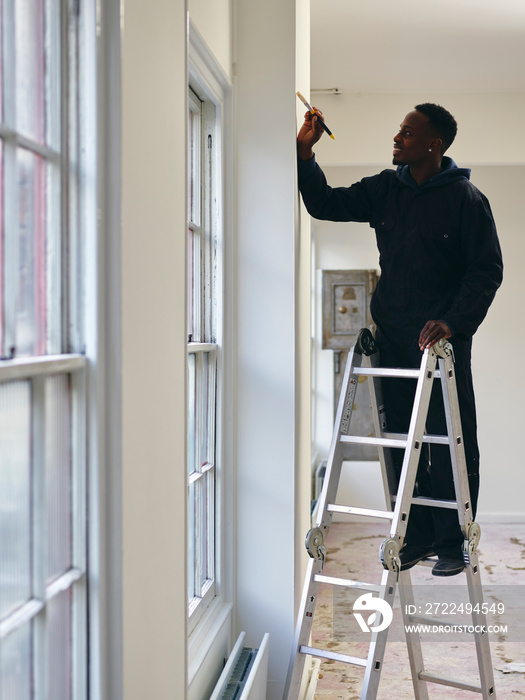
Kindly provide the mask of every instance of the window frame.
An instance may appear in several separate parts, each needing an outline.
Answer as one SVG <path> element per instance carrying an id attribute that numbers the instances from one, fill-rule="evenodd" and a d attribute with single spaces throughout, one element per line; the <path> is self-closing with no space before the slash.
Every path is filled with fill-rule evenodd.
<path id="1" fill-rule="evenodd" d="M 216 540 L 216 571 L 215 596 L 200 618 L 188 631 L 188 683 L 190 689 L 207 685 L 210 669 L 221 669 L 224 660 L 223 648 L 229 645 L 233 626 L 234 561 L 234 532 L 232 518 L 234 507 L 234 474 L 233 407 L 234 363 L 233 348 L 234 320 L 230 311 L 233 307 L 233 273 L 234 267 L 233 244 L 234 216 L 233 187 L 233 87 L 231 81 L 210 51 L 190 18 L 188 41 L 188 84 L 202 96 L 214 102 L 216 113 L 216 138 L 214 148 L 220 186 L 216 194 L 217 216 L 222 234 L 219 241 L 217 271 L 217 293 L 223 312 L 217 319 L 217 366 L 216 479 L 215 498 Z"/>
<path id="2" fill-rule="evenodd" d="M 219 408 L 217 401 L 218 357 L 217 329 L 220 324 L 222 305 L 217 282 L 217 253 L 222 232 L 217 211 L 217 193 L 220 188 L 220 178 L 215 150 L 217 143 L 217 111 L 215 103 L 206 96 L 202 97 L 189 84 L 188 95 L 188 230 L 192 242 L 188 257 L 188 390 L 189 424 L 189 444 L 193 444 L 193 451 L 188 451 L 188 468 L 188 625 L 191 633 L 215 597 L 216 591 L 217 550 L 215 544 L 217 523 L 215 494 L 217 468 L 216 427 Z M 190 437 L 190 430 L 195 437 L 195 442 Z"/>
<path id="3" fill-rule="evenodd" d="M 0 133 L 8 170 L 3 172 L 4 224 L 5 244 L 2 259 L 2 314 L 5 318 L 2 356 L 0 360 L 0 390 L 5 383 L 28 381 L 30 390 L 31 456 L 31 538 L 32 564 L 30 597 L 0 621 L 0 640 L 30 624 L 34 628 L 31 635 L 32 698 L 42 697 L 47 693 L 48 660 L 45 649 L 45 610 L 62 593 L 70 590 L 71 696 L 74 700 L 86 700 L 88 696 L 88 497 L 88 435 L 87 422 L 88 406 L 89 360 L 85 353 L 85 314 L 87 274 L 84 270 L 83 255 L 86 251 L 86 231 L 91 230 L 97 215 L 93 211 L 93 184 L 94 162 L 85 145 L 93 139 L 95 104 L 90 104 L 84 90 L 95 70 L 95 3 L 89 0 L 79 3 L 45 1 L 43 5 L 45 33 L 44 103 L 46 112 L 44 143 L 17 131 L 14 71 L 6 70 L 5 65 L 12 66 L 15 55 L 15 32 L 4 31 L 2 66 L 5 75 L 4 112 Z M 16 289 L 18 270 L 18 200 L 16 162 L 19 148 L 45 159 L 45 203 L 46 277 L 45 295 L 46 314 L 45 347 L 37 348 L 36 353 L 19 356 L 16 350 Z M 47 513 L 45 484 L 46 404 L 46 379 L 68 376 L 71 495 L 67 498 L 71 508 L 71 561 L 68 569 L 48 580 L 46 569 L 46 523 Z M 15 16 L 12 3 L 3 3 L 3 27 L 13 26 Z"/>
<path id="4" fill-rule="evenodd" d="M 0 622 L 0 641 L 29 624 L 36 623 L 32 644 L 33 650 L 32 668 L 35 697 L 39 697 L 46 687 L 45 624 L 42 617 L 48 605 L 61 593 L 71 589 L 71 616 L 72 651 L 71 664 L 73 700 L 87 699 L 87 496 L 86 431 L 86 357 L 77 353 L 10 360 L 0 363 L 0 385 L 23 380 L 30 382 L 31 443 L 44 446 L 46 436 L 45 379 L 66 375 L 71 379 L 71 427 L 70 434 L 72 491 L 71 495 L 72 559 L 70 568 L 46 583 L 45 554 L 47 545 L 46 532 L 45 473 L 44 450 L 31 449 L 30 467 L 31 479 L 32 551 L 31 596 Z"/>

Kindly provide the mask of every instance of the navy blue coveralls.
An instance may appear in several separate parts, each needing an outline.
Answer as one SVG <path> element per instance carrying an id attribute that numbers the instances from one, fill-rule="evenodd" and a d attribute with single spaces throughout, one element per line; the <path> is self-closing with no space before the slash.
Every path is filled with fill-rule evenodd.
<path id="1" fill-rule="evenodd" d="M 299 187 L 307 210 L 315 218 L 323 220 L 367 222 L 375 229 L 381 274 L 371 302 L 382 366 L 411 368 L 420 366 L 419 334 L 428 320 L 442 320 L 451 328 L 466 458 L 474 516 L 476 509 L 479 486 L 479 454 L 476 431 L 476 414 L 471 369 L 472 336 L 484 318 L 502 280 L 503 263 L 495 225 L 488 200 L 469 180 L 471 170 L 458 168 L 452 159 L 444 156 L 440 173 L 419 186 L 413 179 L 408 166 L 400 166 L 363 179 L 349 187 L 331 188 L 316 160 L 298 161 Z M 437 554 L 457 556 L 462 537 L 456 511 L 416 506 L 411 511 L 405 542 L 415 545 L 433 545 Z M 421 458 L 415 493 L 436 498 L 456 500 L 448 446 L 432 445 Z M 388 430 L 407 433 L 416 385 L 409 380 L 392 379 L 382 382 Z M 425 429 L 429 434 L 446 434 L 446 426 L 439 382 L 435 382 Z M 394 462 L 399 473 L 402 463 L 402 451 L 393 449 Z"/>

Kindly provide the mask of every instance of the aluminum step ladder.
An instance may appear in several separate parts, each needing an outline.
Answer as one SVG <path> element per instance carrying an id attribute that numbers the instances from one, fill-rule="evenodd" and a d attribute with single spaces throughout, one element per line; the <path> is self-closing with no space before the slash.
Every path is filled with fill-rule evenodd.
<path id="1" fill-rule="evenodd" d="M 456 509 L 464 538 L 463 553 L 478 664 L 480 686 L 432 674 L 425 669 L 421 641 L 418 634 L 406 634 L 415 700 L 428 700 L 428 682 L 481 693 L 484 700 L 496 697 L 477 551 L 480 534 L 479 524 L 473 522 L 451 343 L 443 341 L 424 351 L 419 369 L 381 368 L 376 344 L 370 331 L 362 328 L 348 356 L 322 492 L 319 500 L 315 525 L 307 534 L 305 544 L 310 557 L 302 597 L 284 696 L 284 700 L 301 700 L 301 686 L 307 658 L 328 659 L 365 668 L 361 700 L 372 700 L 377 697 L 389 627 L 376 623 L 382 617 L 377 613 L 367 658 L 360 658 L 310 646 L 311 632 L 320 584 L 349 587 L 376 595 L 375 609 L 382 609 L 381 598 L 392 608 L 398 584 L 404 625 L 429 623 L 448 625 L 451 621 L 409 614 L 416 609 L 409 570 L 400 572 L 399 552 L 403 544 L 412 504 Z M 380 557 L 383 571 L 380 585 L 325 576 L 323 570 L 326 554 L 325 542 L 334 513 L 382 518 L 391 521 L 390 536 L 381 544 Z M 377 445 L 388 511 L 379 511 L 335 504 L 346 445 L 352 443 Z M 450 448 L 456 500 L 440 500 L 413 496 L 422 443 L 447 444 Z M 381 379 L 387 377 L 418 379 L 408 435 L 388 434 L 381 390 Z M 350 435 L 350 425 L 359 377 L 368 377 L 376 437 L 363 437 Z M 448 435 L 440 436 L 425 434 L 425 424 L 434 379 L 441 380 Z M 400 478 L 395 477 L 390 448 L 404 448 L 404 455 Z"/>

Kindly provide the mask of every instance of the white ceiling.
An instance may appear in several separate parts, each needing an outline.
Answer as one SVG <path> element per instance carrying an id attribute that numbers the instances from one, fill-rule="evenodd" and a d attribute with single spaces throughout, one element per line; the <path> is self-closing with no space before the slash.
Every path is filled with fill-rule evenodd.
<path id="1" fill-rule="evenodd" d="M 525 91 L 525 0 L 311 0 L 311 85 L 313 89 L 335 88 L 352 93 L 483 92 Z"/>

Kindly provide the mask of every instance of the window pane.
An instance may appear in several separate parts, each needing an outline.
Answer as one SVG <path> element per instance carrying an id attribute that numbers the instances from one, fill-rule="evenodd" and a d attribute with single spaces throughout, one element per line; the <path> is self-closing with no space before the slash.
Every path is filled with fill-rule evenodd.
<path id="1" fill-rule="evenodd" d="M 196 516 L 195 527 L 195 596 L 202 596 L 203 568 L 204 562 L 203 555 L 205 552 L 205 529 L 206 515 L 204 506 L 205 500 L 205 477 L 201 477 L 195 484 L 195 512 Z"/>
<path id="2" fill-rule="evenodd" d="M 16 84 L 16 102 L 17 130 L 23 134 L 40 142 L 44 142 L 45 134 L 45 56 L 44 52 L 45 40 L 44 12 L 45 8 L 45 0 L 16 0 L 15 5 Z"/>
<path id="3" fill-rule="evenodd" d="M 48 604 L 46 621 L 47 625 L 49 664 L 48 672 L 49 684 L 49 690 L 48 697 L 54 700 L 70 700 L 72 695 L 72 593 L 69 589 L 54 597 Z"/>
<path id="4" fill-rule="evenodd" d="M 188 220 L 198 225 L 201 223 L 201 160 L 201 149 L 200 145 L 201 133 L 201 112 L 190 110 L 189 116 L 188 181 Z"/>
<path id="5" fill-rule="evenodd" d="M 213 469 L 206 473 L 204 481 L 205 494 L 203 507 L 204 511 L 203 517 L 205 537 L 204 540 L 202 585 L 208 580 L 214 580 L 214 519 L 215 505 L 214 498 L 215 476 L 215 471 Z"/>
<path id="6" fill-rule="evenodd" d="M 4 104 L 4 82 L 3 78 L 4 52 L 4 25 L 3 21 L 4 5 L 3 0 L 0 0 L 0 122 L 4 122 L 4 112 L 3 108 Z"/>
<path id="7" fill-rule="evenodd" d="M 13 382 L 0 385 L 0 563 L 0 618 L 4 618 L 9 612 L 31 597 L 31 439 L 30 388 L 28 382 Z"/>
<path id="8" fill-rule="evenodd" d="M 4 309 L 4 233 L 5 229 L 4 196 L 4 142 L 0 138 L 0 355 L 8 355 L 4 348 L 4 326 L 5 322 Z M 0 46 L 0 65 L 1 63 L 1 44 Z M 1 0 L 0 1 L 0 14 L 1 12 Z M 1 21 L 1 13 L 0 15 L 0 23 Z M 0 77 L 1 75 L 1 67 L 0 69 Z"/>
<path id="9" fill-rule="evenodd" d="M 202 255 L 202 233 L 198 227 L 194 229 L 190 229 L 188 249 L 188 268 L 187 283 L 188 311 L 188 332 L 193 342 L 204 342 L 203 329 L 203 306 L 205 301 L 203 297 L 203 278 Z"/>
<path id="10" fill-rule="evenodd" d="M 16 313 L 16 356 L 45 354 L 46 333 L 46 258 L 45 241 L 46 219 L 46 165 L 44 159 L 24 149 L 18 149 L 19 229 L 18 272 L 19 276 L 18 283 Z"/>
<path id="11" fill-rule="evenodd" d="M 200 433 L 200 445 L 199 464 L 202 469 L 208 462 L 208 430 L 210 418 L 209 409 L 209 384 L 210 378 L 208 369 L 209 361 L 209 353 L 202 353 L 201 371 L 200 373 L 199 382 L 201 394 L 202 418 L 202 427 Z"/>
<path id="12" fill-rule="evenodd" d="M 71 456 L 71 408 L 69 375 L 59 375 L 46 380 L 46 481 L 48 552 L 47 581 L 51 580 L 71 568 L 72 564 L 72 485 Z"/>
<path id="13" fill-rule="evenodd" d="M 193 222 L 193 218 L 194 208 L 193 204 L 194 200 L 194 187 L 195 179 L 193 154 L 194 146 L 194 140 L 193 136 L 194 130 L 194 113 L 189 109 L 189 137 L 188 160 L 188 190 L 187 194 L 188 198 L 187 215 L 188 221 Z"/>
<path id="14" fill-rule="evenodd" d="M 196 441 L 197 419 L 196 413 L 197 409 L 197 404 L 196 369 L 197 358 L 195 354 L 188 354 L 188 472 L 190 475 L 195 471 L 196 449 Z"/>
<path id="15" fill-rule="evenodd" d="M 23 627 L 11 633 L 7 638 L 3 639 L 0 645 L 0 698 L 7 700 L 31 700 L 33 680 L 32 675 L 32 634 L 32 625 L 28 624 Z"/>
<path id="16" fill-rule="evenodd" d="M 196 530 L 196 509 L 195 505 L 196 493 L 195 482 L 189 485 L 188 500 L 188 586 L 188 601 L 191 601 L 195 596 L 195 558 L 196 552 L 195 548 Z"/>
<path id="17" fill-rule="evenodd" d="M 194 314 L 195 292 L 194 261 L 194 239 L 195 235 L 192 229 L 188 228 L 187 251 L 187 331 L 189 339 L 194 340 Z"/>

